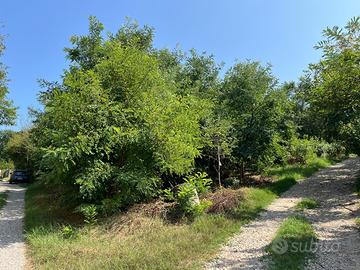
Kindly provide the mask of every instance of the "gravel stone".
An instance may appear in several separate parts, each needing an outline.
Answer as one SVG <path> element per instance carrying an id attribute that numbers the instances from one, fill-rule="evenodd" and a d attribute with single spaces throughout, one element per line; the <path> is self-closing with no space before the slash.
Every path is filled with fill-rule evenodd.
<path id="1" fill-rule="evenodd" d="M 8 192 L 7 203 L 0 211 L 0 270 L 17 270 L 24 269 L 25 265 L 25 247 L 23 231 L 24 203 L 24 197 L 25 189 L 19 186 L 0 182 L 0 192 L 6 191 Z"/>
<path id="2" fill-rule="evenodd" d="M 306 269 L 313 270 L 317 269 L 360 270 L 360 232 L 355 228 L 354 218 L 360 216 L 358 208 L 359 198 L 354 192 L 355 177 L 360 167 L 360 158 L 352 158 L 319 171 L 312 176 L 300 182 L 284 193 L 261 213 L 257 219 L 249 224 L 242 227 L 240 232 L 232 238 L 221 250 L 217 258 L 205 265 L 205 269 L 211 270 L 218 269 L 240 269 L 253 270 L 267 269 L 270 262 L 266 258 L 265 248 L 270 244 L 281 224 L 284 220 L 295 212 L 294 206 L 304 198 L 309 197 L 320 201 L 320 208 L 308 210 L 304 213 L 313 224 L 319 240 L 318 247 L 324 247 L 328 250 L 324 253 L 324 248 L 317 248 L 314 258 L 308 262 Z"/>

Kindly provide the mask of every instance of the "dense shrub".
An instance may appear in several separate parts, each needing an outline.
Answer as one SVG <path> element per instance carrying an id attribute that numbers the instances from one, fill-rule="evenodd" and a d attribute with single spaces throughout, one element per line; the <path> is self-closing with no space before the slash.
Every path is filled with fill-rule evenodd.
<path id="1" fill-rule="evenodd" d="M 297 138 L 293 138 L 290 143 L 289 150 L 288 164 L 289 163 L 301 163 L 305 164 L 307 161 L 312 159 L 316 156 L 316 152 L 317 140 L 304 138 L 304 139 Z"/>
<path id="2" fill-rule="evenodd" d="M 44 90 L 38 96 L 44 110 L 31 112 L 35 119 L 32 130 L 16 133 L 10 138 L 6 148 L 16 165 L 23 164 L 34 169 L 39 179 L 48 185 L 64 186 L 64 193 L 79 205 L 86 204 L 95 205 L 98 212 L 108 215 L 137 203 L 149 201 L 153 197 L 160 196 L 169 201 L 176 200 L 182 211 L 190 215 L 200 215 L 210 204 L 206 201 L 197 200 L 198 195 L 207 192 L 213 181 L 220 186 L 239 186 L 249 173 L 259 174 L 271 166 L 296 163 L 305 164 L 317 157 L 341 158 L 345 154 L 344 141 L 352 150 L 357 149 L 359 139 L 358 120 L 353 114 L 352 121 L 339 121 L 340 126 L 333 127 L 339 136 L 325 135 L 321 132 L 322 122 L 315 122 L 321 115 L 311 109 L 318 105 L 308 98 L 314 84 L 311 77 L 301 78 L 299 84 L 289 82 L 280 86 L 269 65 L 254 61 L 237 62 L 220 78 L 221 65 L 215 63 L 214 56 L 192 50 L 187 54 L 177 50 L 157 49 L 152 46 L 153 30 L 149 27 L 139 27 L 136 23 L 128 22 L 115 34 L 103 35 L 104 26 L 95 18 L 90 17 L 89 35 L 71 37 L 72 48 L 65 48 L 71 66 L 62 74 L 60 83 L 40 82 Z M 316 137 L 329 138 L 330 144 Z M 206 171 L 210 178 L 205 173 L 191 174 L 195 171 Z M 355 114 L 354 107 L 348 113 Z M 336 82 L 331 79 L 328 86 Z M 327 120 L 335 115 L 329 114 Z M 319 91 L 323 88 L 317 85 Z"/>
<path id="3" fill-rule="evenodd" d="M 212 182 L 210 178 L 208 178 L 207 174 L 198 172 L 185 178 L 183 183 L 177 186 L 176 190 L 166 189 L 163 191 L 162 195 L 165 200 L 172 201 L 172 200 L 176 201 L 179 210 L 184 214 L 188 216 L 193 217 L 198 216 L 204 213 L 206 209 L 210 207 L 212 203 L 206 199 L 201 199 L 200 196 L 208 192 L 210 189 Z"/>

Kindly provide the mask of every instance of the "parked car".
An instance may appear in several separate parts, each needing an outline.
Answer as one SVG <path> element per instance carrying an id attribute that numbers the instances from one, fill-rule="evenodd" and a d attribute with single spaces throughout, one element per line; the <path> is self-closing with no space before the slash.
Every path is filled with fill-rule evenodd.
<path id="1" fill-rule="evenodd" d="M 30 175 L 26 172 L 28 171 L 24 170 L 15 169 L 12 174 L 9 181 L 10 184 L 15 183 L 26 183 L 30 181 Z"/>

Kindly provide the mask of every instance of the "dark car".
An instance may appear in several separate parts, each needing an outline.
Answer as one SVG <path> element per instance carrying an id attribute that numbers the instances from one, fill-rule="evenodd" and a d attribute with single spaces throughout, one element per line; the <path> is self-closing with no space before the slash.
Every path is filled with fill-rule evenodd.
<path id="1" fill-rule="evenodd" d="M 30 181 L 30 177 L 26 170 L 21 170 L 15 169 L 17 170 L 14 170 L 10 178 L 9 182 L 10 184 L 15 183 L 26 183 Z"/>

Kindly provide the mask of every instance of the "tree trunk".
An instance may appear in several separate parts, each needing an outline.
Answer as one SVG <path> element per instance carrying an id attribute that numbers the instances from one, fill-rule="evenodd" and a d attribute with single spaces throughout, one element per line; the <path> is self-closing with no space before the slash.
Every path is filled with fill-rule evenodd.
<path id="1" fill-rule="evenodd" d="M 240 180 L 243 181 L 245 177 L 245 172 L 244 161 L 241 161 L 240 166 Z"/>
<path id="2" fill-rule="evenodd" d="M 218 167 L 218 179 L 219 187 L 221 187 L 222 186 L 221 181 L 221 160 L 220 151 L 220 147 L 218 144 L 217 151 Z"/>

